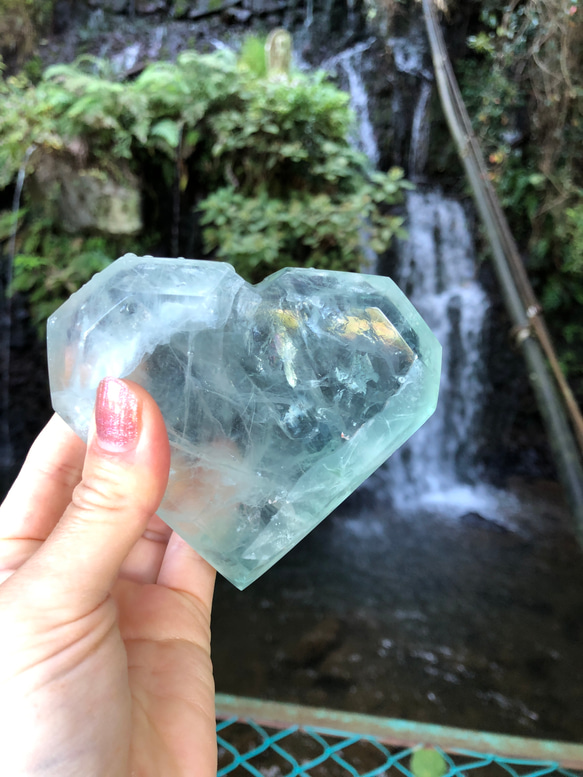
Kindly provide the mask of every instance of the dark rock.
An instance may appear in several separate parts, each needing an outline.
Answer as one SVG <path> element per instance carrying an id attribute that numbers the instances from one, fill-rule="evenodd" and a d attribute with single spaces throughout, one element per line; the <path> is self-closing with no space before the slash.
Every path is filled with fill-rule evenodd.
<path id="1" fill-rule="evenodd" d="M 237 7 L 231 7 L 224 10 L 221 15 L 222 21 L 227 24 L 247 24 L 251 19 L 253 15 L 250 10 Z"/>
<path id="2" fill-rule="evenodd" d="M 502 524 L 495 520 L 486 518 L 477 512 L 471 511 L 461 516 L 461 522 L 466 525 L 471 527 L 493 532 L 506 534 L 511 533 L 510 529 Z"/>
<path id="3" fill-rule="evenodd" d="M 88 4 L 90 7 L 97 8 L 114 13 L 121 13 L 125 11 L 128 4 L 128 0 L 88 0 Z"/>
<path id="4" fill-rule="evenodd" d="M 220 14 L 231 7 L 239 5 L 242 0 L 198 0 L 195 4 L 191 4 L 191 6 L 187 12 L 187 17 L 194 20 L 199 19 L 217 14 Z"/>
<path id="5" fill-rule="evenodd" d="M 360 662 L 361 658 L 360 654 L 355 654 L 352 646 L 346 645 L 342 645 L 328 654 L 321 664 L 318 668 L 319 681 L 327 685 L 331 684 L 335 684 L 339 686 L 345 686 L 354 681 L 352 667 L 356 664 Z"/>
<path id="6" fill-rule="evenodd" d="M 302 636 L 290 655 L 291 662 L 297 665 L 304 667 L 316 664 L 324 659 L 337 644 L 339 639 L 341 624 L 337 618 L 333 617 L 328 617 L 323 620 L 313 628 Z"/>
<path id="7" fill-rule="evenodd" d="M 74 6 L 72 0 L 56 0 L 53 7 L 52 30 L 54 34 L 63 34 L 69 27 L 73 20 Z"/>
<path id="8" fill-rule="evenodd" d="M 165 11 L 167 7 L 167 0 L 135 0 L 135 13 L 142 15 L 147 15 L 163 11 Z"/>
<path id="9" fill-rule="evenodd" d="M 255 15 L 260 16 L 266 16 L 270 14 L 278 14 L 287 9 L 288 3 L 284 0 L 245 0 L 244 7 L 249 10 Z"/>

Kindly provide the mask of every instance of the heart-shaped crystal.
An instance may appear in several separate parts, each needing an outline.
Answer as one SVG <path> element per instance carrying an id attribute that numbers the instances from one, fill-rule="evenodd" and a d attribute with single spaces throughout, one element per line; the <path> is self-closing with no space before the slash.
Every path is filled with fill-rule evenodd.
<path id="1" fill-rule="evenodd" d="M 104 376 L 127 377 L 144 386 L 156 400 L 165 418 L 172 450 L 171 478 L 159 515 L 237 587 L 244 588 L 283 556 L 401 445 L 433 412 L 437 400 L 441 358 L 440 345 L 409 301 L 389 278 L 300 268 L 284 269 L 252 287 L 223 262 L 124 256 L 96 276 L 58 309 L 48 322 L 49 371 L 53 406 L 80 436 L 86 439 L 98 384 Z"/>

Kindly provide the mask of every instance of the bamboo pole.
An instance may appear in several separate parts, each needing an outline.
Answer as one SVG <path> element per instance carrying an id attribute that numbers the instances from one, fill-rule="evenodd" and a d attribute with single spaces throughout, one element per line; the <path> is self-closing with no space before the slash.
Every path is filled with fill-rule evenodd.
<path id="1" fill-rule="evenodd" d="M 560 368 L 537 301 L 523 266 L 506 220 L 494 191 L 487 177 L 487 170 L 449 61 L 442 33 L 437 21 L 432 0 L 422 0 L 424 16 L 430 44 L 437 86 L 445 116 L 472 189 L 477 208 L 485 227 L 493 256 L 495 268 L 508 312 L 513 323 L 517 345 L 522 349 L 539 408 L 549 436 L 557 468 L 574 517 L 576 534 L 583 547 L 583 469 L 580 454 L 583 449 L 583 420 Z M 547 368 L 546 355 L 571 417 L 579 445 L 572 432 L 555 383 Z"/>

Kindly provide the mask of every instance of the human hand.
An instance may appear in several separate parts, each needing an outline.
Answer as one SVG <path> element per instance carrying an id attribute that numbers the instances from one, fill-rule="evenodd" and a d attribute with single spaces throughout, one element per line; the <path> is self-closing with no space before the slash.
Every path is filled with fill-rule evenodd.
<path id="1" fill-rule="evenodd" d="M 213 678 L 210 657 L 210 617 L 215 571 L 155 515 L 167 484 L 170 458 L 168 439 L 160 411 L 145 390 L 129 381 L 105 380 L 99 387 L 93 428 L 87 446 L 55 415 L 35 442 L 19 476 L 0 510 L 0 774 L 9 777 L 128 777 L 206 777 L 217 773 Z"/>

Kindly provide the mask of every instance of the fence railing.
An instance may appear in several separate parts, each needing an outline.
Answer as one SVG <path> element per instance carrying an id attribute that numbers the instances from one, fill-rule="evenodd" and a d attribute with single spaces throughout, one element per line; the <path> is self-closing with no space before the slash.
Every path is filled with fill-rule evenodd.
<path id="1" fill-rule="evenodd" d="M 583 777 L 583 745 L 494 734 L 337 711 L 217 694 L 217 735 L 219 747 L 219 777 L 338 777 L 506 777 L 541 777 L 548 775 L 567 777 Z M 415 754 L 421 749 L 434 751 L 436 758 L 415 761 Z"/>

